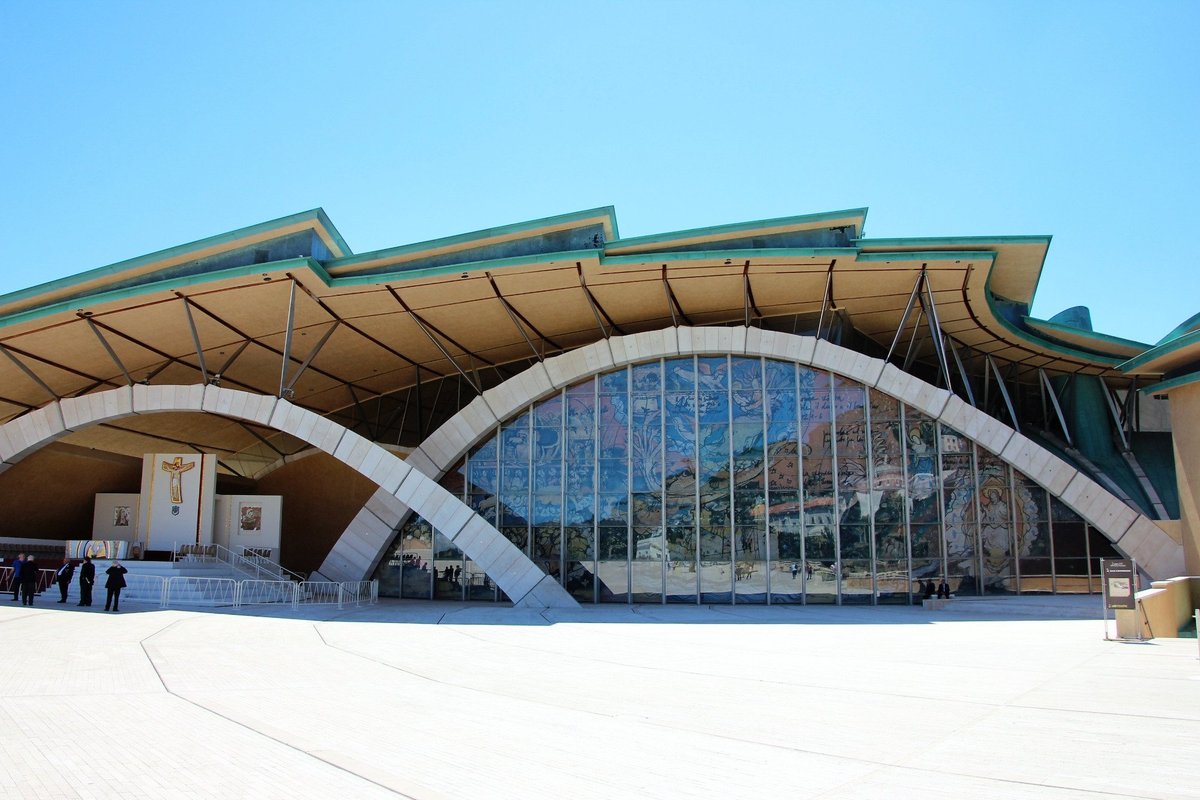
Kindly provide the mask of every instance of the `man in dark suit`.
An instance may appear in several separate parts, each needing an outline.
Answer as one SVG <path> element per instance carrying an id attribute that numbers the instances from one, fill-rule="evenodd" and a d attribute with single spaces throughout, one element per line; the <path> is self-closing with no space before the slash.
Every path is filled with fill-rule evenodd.
<path id="1" fill-rule="evenodd" d="M 35 562 L 34 556 L 29 555 L 22 566 L 20 577 L 20 590 L 23 605 L 32 606 L 34 598 L 37 594 L 38 568 Z"/>
<path id="2" fill-rule="evenodd" d="M 25 561 L 25 554 L 21 553 L 12 561 L 12 580 L 13 600 L 17 601 L 20 589 L 20 574 Z"/>
<path id="3" fill-rule="evenodd" d="M 58 569 L 56 573 L 56 581 L 60 590 L 61 598 L 59 603 L 66 603 L 69 589 L 70 583 L 74 574 L 74 566 L 70 559 L 65 558 L 62 565 Z"/>
<path id="4" fill-rule="evenodd" d="M 128 570 L 115 559 L 106 571 L 108 577 L 105 585 L 107 592 L 105 610 L 109 612 L 110 606 L 113 612 L 119 612 L 119 598 L 121 590 L 127 585 L 124 576 Z"/>
<path id="5" fill-rule="evenodd" d="M 89 607 L 92 605 L 92 591 L 95 580 L 95 567 L 91 560 L 91 556 L 85 556 L 80 572 L 79 584 L 80 588 L 80 601 L 77 605 Z"/>

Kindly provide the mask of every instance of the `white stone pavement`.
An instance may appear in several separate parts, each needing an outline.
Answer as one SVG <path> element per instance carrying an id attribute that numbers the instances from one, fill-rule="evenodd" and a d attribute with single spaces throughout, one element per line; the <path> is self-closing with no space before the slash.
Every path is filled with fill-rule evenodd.
<path id="1" fill-rule="evenodd" d="M 928 612 L 912 608 L 726 607 L 594 607 L 542 614 L 494 606 L 383 602 L 373 608 L 224 613 L 150 609 L 128 603 L 120 615 L 56 604 L 46 595 L 30 610 L 0 597 L 0 798 L 309 798 L 1007 798 L 1200 797 L 1200 669 L 1196 640 L 1158 640 L 1147 644 L 1104 642 L 1100 620 L 1038 619 L 1038 610 Z"/>

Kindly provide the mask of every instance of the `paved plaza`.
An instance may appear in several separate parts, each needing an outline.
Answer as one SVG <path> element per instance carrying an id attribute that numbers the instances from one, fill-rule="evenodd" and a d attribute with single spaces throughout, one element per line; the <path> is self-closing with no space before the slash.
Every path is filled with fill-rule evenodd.
<path id="1" fill-rule="evenodd" d="M 248 613 L 160 610 L 129 604 L 118 614 L 55 604 L 48 594 L 30 609 L 0 598 L 0 797 L 7 798 L 801 798 L 1200 798 L 1200 668 L 1196 641 L 1104 642 L 1097 598 L 1043 600 L 1036 604 L 934 612 L 904 607 L 588 607 L 577 611 L 535 613 L 494 606 L 383 602 L 373 607 Z M 1050 618 L 1080 616 L 1094 603 L 1095 619 Z"/>

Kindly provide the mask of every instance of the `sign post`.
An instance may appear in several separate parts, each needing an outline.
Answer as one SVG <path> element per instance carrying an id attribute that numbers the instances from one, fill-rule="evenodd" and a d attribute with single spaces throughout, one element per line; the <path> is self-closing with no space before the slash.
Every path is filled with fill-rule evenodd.
<path id="1" fill-rule="evenodd" d="M 1137 576 L 1135 562 L 1131 559 L 1101 559 L 1102 585 L 1104 608 L 1105 639 L 1109 640 L 1107 623 L 1109 610 L 1137 610 L 1136 596 Z M 1138 638 L 1141 639 L 1141 626 L 1139 621 L 1138 626 Z"/>

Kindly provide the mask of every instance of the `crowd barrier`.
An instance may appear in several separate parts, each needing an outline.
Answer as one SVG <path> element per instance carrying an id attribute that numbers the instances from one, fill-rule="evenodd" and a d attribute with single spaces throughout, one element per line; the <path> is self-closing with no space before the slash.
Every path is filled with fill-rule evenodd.
<path id="1" fill-rule="evenodd" d="M 372 605 L 378 603 L 378 580 L 340 582 L 275 580 L 219 578 L 184 576 L 169 577 L 131 573 L 125 574 L 126 586 L 122 591 L 122 600 L 149 603 L 165 608 L 184 606 L 235 607 L 258 605 L 334 605 L 338 607 Z M 55 586 L 55 570 L 39 569 L 37 593 L 41 594 Z M 0 593 L 12 591 L 12 567 L 0 567 Z M 105 592 L 102 575 L 94 588 L 97 596 L 102 598 Z M 72 582 L 72 591 L 78 593 L 76 577 Z"/>

